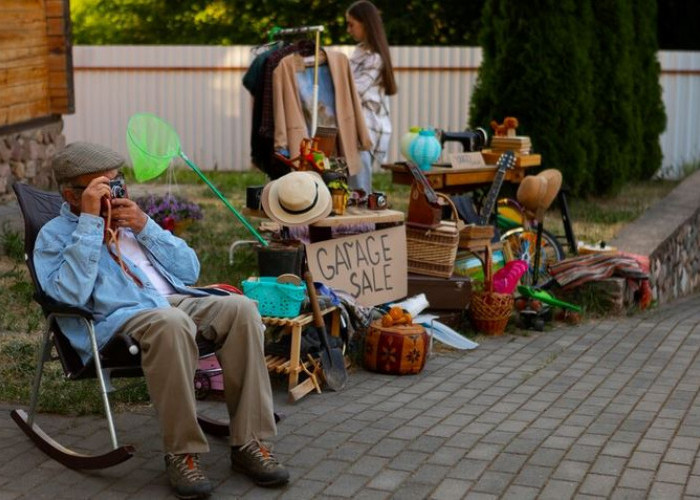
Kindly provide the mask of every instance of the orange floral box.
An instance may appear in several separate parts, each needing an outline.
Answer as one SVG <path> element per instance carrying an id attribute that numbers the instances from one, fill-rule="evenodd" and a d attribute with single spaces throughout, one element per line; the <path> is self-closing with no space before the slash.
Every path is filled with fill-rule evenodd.
<path id="1" fill-rule="evenodd" d="M 420 373 L 425 364 L 429 346 L 429 337 L 423 326 L 417 324 L 382 327 L 380 321 L 374 321 L 370 326 L 365 340 L 364 359 L 364 367 L 368 370 L 382 373 L 399 375 Z"/>

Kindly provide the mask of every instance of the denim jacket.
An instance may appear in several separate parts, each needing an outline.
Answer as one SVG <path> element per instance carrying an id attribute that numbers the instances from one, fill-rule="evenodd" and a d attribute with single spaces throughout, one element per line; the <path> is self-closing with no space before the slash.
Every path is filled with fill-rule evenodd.
<path id="1" fill-rule="evenodd" d="M 52 298 L 63 303 L 87 310 L 93 314 L 98 347 L 102 347 L 120 328 L 125 322 L 137 313 L 149 309 L 170 307 L 169 302 L 157 292 L 144 273 L 123 257 L 125 265 L 143 282 L 143 289 L 120 268 L 119 264 L 111 257 L 103 240 L 105 222 L 102 217 L 84 213 L 78 216 L 72 213 L 68 204 L 64 203 L 61 208 L 60 215 L 47 223 L 40 231 L 35 245 L 34 262 L 38 280 L 43 291 Z M 159 271 L 178 293 L 206 296 L 206 292 L 186 287 L 195 283 L 199 275 L 200 265 L 195 252 L 182 240 L 174 236 L 149 218 L 145 227 L 136 237 L 155 269 Z M 76 318 L 59 318 L 59 325 L 84 362 L 93 357 L 89 337 L 81 321 Z"/>

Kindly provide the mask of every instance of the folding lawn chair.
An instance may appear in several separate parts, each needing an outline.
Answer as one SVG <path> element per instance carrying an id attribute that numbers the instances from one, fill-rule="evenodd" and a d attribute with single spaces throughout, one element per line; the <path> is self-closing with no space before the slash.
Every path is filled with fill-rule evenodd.
<path id="1" fill-rule="evenodd" d="M 22 183 L 14 183 L 13 187 L 24 219 L 25 229 L 25 260 L 35 288 L 34 298 L 41 307 L 46 319 L 31 396 L 29 411 L 17 409 L 11 411 L 11 417 L 42 451 L 65 466 L 76 469 L 100 469 L 116 465 L 130 458 L 135 451 L 132 445 L 118 445 L 108 394 L 114 390 L 111 383 L 112 377 L 142 377 L 139 348 L 128 335 L 116 336 L 98 350 L 92 316 L 83 310 L 60 303 L 52 299 L 42 291 L 36 276 L 33 259 L 35 241 L 40 229 L 45 223 L 59 214 L 62 199 L 58 193 L 43 191 Z M 70 380 L 97 378 L 99 384 L 113 450 L 99 455 L 89 455 L 78 453 L 59 444 L 34 423 L 43 369 L 46 361 L 60 360 L 66 378 Z M 92 359 L 85 365 L 59 327 L 57 318 L 67 316 L 81 318 L 89 333 L 93 355 Z M 221 423 L 198 415 L 199 424 L 204 431 L 212 435 L 225 436 L 229 434 L 228 423 Z M 54 347 L 56 354 L 51 353 Z"/>

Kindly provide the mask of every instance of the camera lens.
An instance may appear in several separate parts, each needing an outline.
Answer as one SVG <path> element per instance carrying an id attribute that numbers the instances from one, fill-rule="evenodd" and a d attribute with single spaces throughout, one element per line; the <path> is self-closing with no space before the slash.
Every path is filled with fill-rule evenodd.
<path id="1" fill-rule="evenodd" d="M 109 184 L 110 186 L 110 193 L 112 198 L 126 198 L 126 190 L 123 183 L 122 179 L 111 180 Z"/>

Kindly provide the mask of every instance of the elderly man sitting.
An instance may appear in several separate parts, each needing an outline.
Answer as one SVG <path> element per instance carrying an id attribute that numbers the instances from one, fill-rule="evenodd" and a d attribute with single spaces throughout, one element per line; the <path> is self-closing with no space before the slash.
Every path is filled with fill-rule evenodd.
<path id="1" fill-rule="evenodd" d="M 118 332 L 129 334 L 141 346 L 143 374 L 161 426 L 167 474 L 176 494 L 181 498 L 203 498 L 210 494 L 213 487 L 199 466 L 199 454 L 210 449 L 197 421 L 193 379 L 198 359 L 197 340 L 200 336 L 215 345 L 224 376 L 225 398 L 230 418 L 231 467 L 251 477 L 258 485 L 273 486 L 286 483 L 290 476 L 262 441 L 276 434 L 270 383 L 264 360 L 262 321 L 254 302 L 241 295 L 216 296 L 187 286 L 196 283 L 200 267 L 196 254 L 185 242 L 160 227 L 127 197 L 115 197 L 109 183 L 118 177 L 125 160 L 116 152 L 96 144 L 74 142 L 57 154 L 53 161 L 54 172 L 65 201 L 58 216 L 43 227 L 36 241 L 34 260 L 39 282 L 48 295 L 61 302 L 86 309 L 94 315 L 98 343 L 101 347 Z M 78 322 L 62 319 L 62 327 L 74 347 L 86 361 L 90 355 L 88 336 Z"/>

